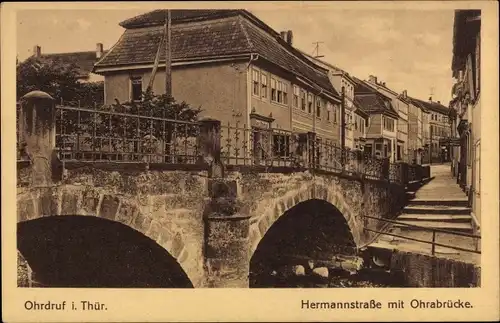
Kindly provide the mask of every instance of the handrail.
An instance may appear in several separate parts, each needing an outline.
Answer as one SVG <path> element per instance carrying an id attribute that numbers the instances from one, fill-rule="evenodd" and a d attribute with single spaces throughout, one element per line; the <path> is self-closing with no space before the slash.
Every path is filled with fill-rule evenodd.
<path id="1" fill-rule="evenodd" d="M 378 220 L 383 222 L 387 222 L 395 224 L 399 224 L 404 226 L 418 228 L 436 232 L 462 236 L 481 239 L 481 236 L 472 234 L 470 234 L 454 231 L 439 229 L 432 228 L 420 226 L 419 225 L 409 224 L 402 222 L 392 220 L 388 219 L 374 217 L 366 215 L 362 217 Z"/>
<path id="2" fill-rule="evenodd" d="M 428 241 L 415 238 L 407 237 L 387 232 L 381 232 L 376 230 L 372 230 L 367 228 L 364 228 L 364 230 L 380 234 L 392 236 L 410 240 L 423 243 L 431 244 L 433 248 L 432 249 L 432 255 L 436 254 L 435 253 L 435 246 L 439 246 L 446 247 L 452 249 L 480 254 L 481 254 L 481 251 L 474 250 L 470 249 L 461 248 L 456 246 L 452 246 L 435 242 L 433 241 Z"/>

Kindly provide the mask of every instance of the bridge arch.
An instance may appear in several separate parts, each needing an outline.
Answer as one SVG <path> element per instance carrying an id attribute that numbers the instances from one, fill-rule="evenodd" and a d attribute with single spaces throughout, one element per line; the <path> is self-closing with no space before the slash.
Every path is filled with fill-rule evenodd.
<path id="1" fill-rule="evenodd" d="M 268 200 L 260 201 L 251 214 L 250 239 L 250 256 L 253 255 L 258 245 L 267 232 L 278 219 L 299 204 L 311 200 L 319 200 L 329 203 L 344 218 L 346 223 L 349 227 L 356 245 L 361 245 L 362 233 L 362 226 L 356 214 L 352 213 L 353 208 L 346 200 L 339 187 L 335 186 L 328 186 L 320 182 L 310 181 L 297 189 L 292 190 L 281 196 Z"/>
<path id="2" fill-rule="evenodd" d="M 162 247 L 152 240 L 141 233 L 122 223 L 92 216 L 76 216 L 68 215 L 43 217 L 18 223 L 18 250 L 35 274 L 35 278 L 42 286 L 59 287 L 139 288 L 192 288 L 193 285 L 177 261 Z"/>
<path id="3" fill-rule="evenodd" d="M 266 281 L 272 271 L 291 265 L 301 265 L 308 270 L 308 260 L 320 261 L 332 261 L 337 255 L 352 256 L 357 255 L 357 246 L 348 222 L 341 212 L 333 205 L 327 201 L 313 198 L 299 203 L 286 211 L 273 223 L 259 242 L 250 259 L 249 269 L 250 273 L 250 287 L 267 287 Z"/>
<path id="4" fill-rule="evenodd" d="M 200 272 L 189 263 L 189 252 L 187 244 L 182 235 L 173 233 L 163 221 L 158 221 L 148 212 L 148 208 L 139 196 L 133 198 L 124 195 L 102 190 L 90 190 L 84 187 L 60 187 L 58 188 L 45 188 L 33 189 L 18 195 L 17 201 L 18 215 L 18 249 L 31 267 L 34 260 L 27 255 L 28 251 L 35 241 L 23 237 L 23 233 L 40 230 L 37 228 L 43 226 L 48 230 L 48 237 L 57 238 L 54 232 L 63 232 L 63 228 L 77 228 L 75 222 L 85 227 L 92 225 L 99 227 L 104 240 L 115 230 L 121 232 L 118 236 L 114 235 L 116 239 L 108 242 L 110 246 L 118 243 L 121 235 L 128 237 L 129 241 L 121 241 L 134 252 L 133 243 L 137 243 L 142 246 L 142 250 L 151 257 L 157 258 L 158 262 L 168 267 L 177 283 L 168 279 L 162 283 L 156 280 L 148 281 L 148 276 L 141 281 L 144 286 L 161 287 L 189 287 L 200 285 Z M 160 270 L 155 275 L 165 278 L 167 273 Z M 83 242 L 86 238 L 84 232 L 77 231 Z M 99 238 L 93 234 L 94 240 Z M 137 287 L 134 282 L 128 282 Z M 51 224 L 55 227 L 50 230 Z M 43 235 L 43 230 L 38 233 Z"/>

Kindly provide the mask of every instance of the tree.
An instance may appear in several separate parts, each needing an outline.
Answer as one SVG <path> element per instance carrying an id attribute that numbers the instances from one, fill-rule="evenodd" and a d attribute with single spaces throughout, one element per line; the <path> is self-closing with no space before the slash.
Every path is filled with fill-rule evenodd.
<path id="1" fill-rule="evenodd" d="M 46 92 L 58 100 L 62 99 L 65 101 L 72 101 L 76 99 L 79 86 L 77 69 L 76 65 L 66 63 L 56 60 L 31 57 L 17 65 L 17 97 L 18 99 L 27 93 L 34 90 L 38 90 Z"/>
<path id="2" fill-rule="evenodd" d="M 104 97 L 104 82 L 81 83 L 78 78 L 79 70 L 75 64 L 65 62 L 58 59 L 48 59 L 31 57 L 20 63 L 16 64 L 17 84 L 17 98 L 18 100 L 24 95 L 34 90 L 38 90 L 46 92 L 56 99 L 58 103 L 62 100 L 67 105 L 78 105 L 85 106 L 102 105 Z"/>

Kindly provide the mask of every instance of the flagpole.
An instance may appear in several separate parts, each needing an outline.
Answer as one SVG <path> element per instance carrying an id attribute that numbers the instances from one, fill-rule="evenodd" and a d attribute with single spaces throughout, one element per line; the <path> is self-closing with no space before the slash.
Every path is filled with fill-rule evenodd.
<path id="1" fill-rule="evenodd" d="M 159 64 L 160 53 L 162 45 L 165 40 L 166 36 L 166 29 L 167 27 L 165 23 L 163 34 L 158 45 L 157 53 L 156 54 L 153 68 L 148 86 L 148 90 L 152 88 L 154 83 L 154 81 L 157 71 Z"/>
<path id="2" fill-rule="evenodd" d="M 166 46 L 165 51 L 166 63 L 166 71 L 165 90 L 167 97 L 171 98 L 172 96 L 172 86 L 171 63 L 171 10 L 167 10 L 166 17 L 166 33 L 165 42 Z"/>

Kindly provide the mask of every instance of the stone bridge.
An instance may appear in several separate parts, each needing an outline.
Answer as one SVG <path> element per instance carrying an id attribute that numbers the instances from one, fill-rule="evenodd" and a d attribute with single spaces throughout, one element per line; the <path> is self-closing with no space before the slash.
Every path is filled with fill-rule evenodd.
<path id="1" fill-rule="evenodd" d="M 167 251 L 176 261 L 194 287 L 213 286 L 247 286 L 250 261 L 258 249 L 267 247 L 259 244 L 274 225 L 275 240 L 288 231 L 287 225 L 280 226 L 279 218 L 294 216 L 292 211 L 309 202 L 309 211 L 301 211 L 303 219 L 297 219 L 298 227 L 294 228 L 295 240 L 291 240 L 289 246 L 308 235 L 327 235 L 325 247 L 332 254 L 353 252 L 349 247 L 359 248 L 370 242 L 373 236 L 363 231 L 364 227 L 380 229 L 380 221 L 368 220 L 362 216 L 389 217 L 397 212 L 404 203 L 405 193 L 401 186 L 378 181 L 365 181 L 347 176 L 306 172 L 282 173 L 257 173 L 243 169 L 228 172 L 225 179 L 210 179 L 207 171 L 178 171 L 145 169 L 144 165 L 66 163 L 64 179 L 48 187 L 32 187 L 23 180 L 23 171 L 29 178 L 29 167 L 19 170 L 18 193 L 19 250 L 35 273 L 52 270 L 65 261 L 58 259 L 56 264 L 48 262 L 49 256 L 40 254 L 38 249 L 49 240 L 57 238 L 65 228 L 75 229 L 71 224 L 61 223 L 61 216 L 68 216 L 68 221 L 81 221 L 74 216 L 94 216 L 103 220 L 93 223 L 93 230 L 111 220 L 140 232 L 144 239 L 150 239 Z M 118 245 L 134 245 L 134 241 L 125 241 L 115 232 L 115 240 L 93 246 L 99 248 L 114 248 Z M 100 250 L 86 250 L 83 241 L 67 253 L 96 253 Z M 324 210 L 330 219 L 320 221 L 312 213 Z M 44 220 L 53 229 L 48 232 L 40 232 Z M 93 234 L 81 239 L 103 239 Z M 304 227 L 313 226 L 318 221 L 314 230 L 303 230 Z M 57 270 L 71 275 L 62 268 Z M 87 270 L 100 270 L 91 266 Z M 115 230 L 123 230 L 118 225 Z"/>
<path id="2" fill-rule="evenodd" d="M 405 203 L 405 186 L 383 180 L 369 180 L 364 177 L 309 169 L 270 168 L 262 169 L 241 166 L 225 167 L 224 171 L 204 163 L 181 168 L 166 164 L 60 161 L 54 153 L 55 141 L 54 122 L 46 103 L 49 99 L 42 95 L 30 98 L 24 107 L 26 118 L 21 128 L 30 160 L 18 162 L 17 199 L 19 278 L 27 277 L 30 285 L 65 287 L 249 287 L 249 274 L 265 262 L 293 253 L 310 257 L 331 258 L 336 255 L 352 255 L 375 238 L 363 228 L 381 229 L 383 222 L 366 219 L 365 215 L 378 218 L 393 217 Z M 203 153 L 217 162 L 217 156 L 211 143 L 213 132 L 201 131 L 207 143 Z"/>

